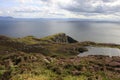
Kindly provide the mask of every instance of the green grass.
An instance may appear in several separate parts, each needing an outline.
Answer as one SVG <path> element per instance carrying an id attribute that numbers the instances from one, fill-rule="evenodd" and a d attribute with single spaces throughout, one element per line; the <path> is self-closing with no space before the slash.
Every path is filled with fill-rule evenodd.
<path id="1" fill-rule="evenodd" d="M 83 75 L 79 76 L 72 76 L 71 75 L 64 77 L 63 80 L 87 80 L 86 76 Z"/>
<path id="2" fill-rule="evenodd" d="M 6 70 L 5 70 L 0 70 L 0 80 L 1 78 L 5 71 L 6 73 Z"/>

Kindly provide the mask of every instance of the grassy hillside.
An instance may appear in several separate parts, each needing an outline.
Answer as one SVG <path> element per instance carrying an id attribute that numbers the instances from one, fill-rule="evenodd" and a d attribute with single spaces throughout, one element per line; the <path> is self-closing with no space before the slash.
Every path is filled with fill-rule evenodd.
<path id="1" fill-rule="evenodd" d="M 22 38 L 11 38 L 4 36 L 0 36 L 0 80 L 120 80 L 120 57 L 97 56 L 92 56 L 80 57 L 76 56 L 81 52 L 87 51 L 88 50 L 84 47 L 87 46 L 92 46 L 107 47 L 111 47 L 120 48 L 120 45 L 114 44 L 97 43 L 93 42 L 85 41 L 87 42 L 78 42 L 70 37 L 63 33 L 59 33 L 61 34 L 58 34 L 50 36 L 40 39 L 33 36 L 29 36 Z"/>

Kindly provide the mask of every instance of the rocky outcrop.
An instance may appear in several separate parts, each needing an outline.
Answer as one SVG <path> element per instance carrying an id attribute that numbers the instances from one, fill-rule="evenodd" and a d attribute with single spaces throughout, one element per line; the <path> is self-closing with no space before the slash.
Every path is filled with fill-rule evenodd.
<path id="1" fill-rule="evenodd" d="M 42 40 L 50 41 L 58 43 L 75 43 L 79 41 L 77 41 L 64 33 L 59 33 L 54 35 L 53 35 L 45 37 L 46 38 L 42 38 Z"/>
<path id="2" fill-rule="evenodd" d="M 0 36 L 0 41 L 3 40 L 9 40 L 11 38 L 1 35 Z"/>

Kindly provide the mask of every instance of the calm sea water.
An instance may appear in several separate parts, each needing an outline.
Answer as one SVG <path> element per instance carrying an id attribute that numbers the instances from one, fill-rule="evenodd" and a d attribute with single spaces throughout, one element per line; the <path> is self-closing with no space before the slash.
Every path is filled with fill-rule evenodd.
<path id="1" fill-rule="evenodd" d="M 38 37 L 42 37 L 50 35 L 57 33 L 65 33 L 70 36 L 79 41 L 93 41 L 98 42 L 111 43 L 115 43 L 120 44 L 120 23 L 116 23 L 102 22 L 96 22 L 92 21 L 94 22 L 82 21 L 64 21 L 48 20 L 31 20 L 27 21 L 26 19 L 26 21 L 22 20 L 16 21 L 17 20 L 9 21 L 4 21 L 0 20 L 0 35 L 5 35 L 13 37 L 22 37 L 26 36 L 31 35 Z"/>

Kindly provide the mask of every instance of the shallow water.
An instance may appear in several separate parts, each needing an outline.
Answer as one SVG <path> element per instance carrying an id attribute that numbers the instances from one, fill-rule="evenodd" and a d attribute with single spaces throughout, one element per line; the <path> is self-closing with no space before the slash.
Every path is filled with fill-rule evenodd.
<path id="1" fill-rule="evenodd" d="M 87 47 L 88 49 L 88 51 L 83 53 L 80 53 L 79 56 L 80 56 L 84 57 L 82 56 L 95 55 L 103 55 L 112 57 L 113 56 L 120 56 L 120 49 L 116 48 L 112 48 L 102 47 Z"/>

